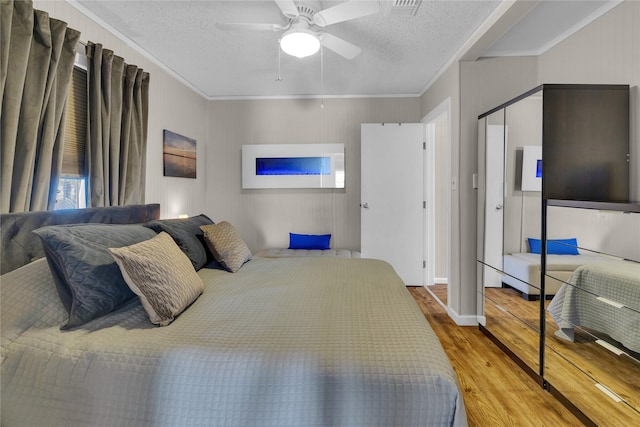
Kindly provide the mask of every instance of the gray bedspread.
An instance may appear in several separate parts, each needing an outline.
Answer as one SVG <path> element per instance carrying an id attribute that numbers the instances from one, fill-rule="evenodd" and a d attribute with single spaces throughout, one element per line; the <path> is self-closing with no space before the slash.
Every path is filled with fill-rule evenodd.
<path id="1" fill-rule="evenodd" d="M 60 332 L 66 313 L 58 297 L 44 258 L 1 277 L 1 388 L 1 426 L 434 426 L 467 425 L 463 402 L 454 372 L 432 329 L 392 268 L 384 262 L 367 259 L 265 259 L 257 258 L 244 265 L 238 273 L 204 269 L 199 272 L 205 283 L 205 292 L 168 327 L 152 326 L 138 300 L 77 330 Z"/>
<path id="2" fill-rule="evenodd" d="M 548 311 L 560 329 L 555 333 L 558 337 L 572 341 L 574 340 L 574 327 L 585 327 L 605 333 L 635 352 L 640 352 L 640 263 L 619 261 L 615 262 L 586 264 L 576 269 L 569 279 L 568 283 L 564 283 L 548 307 Z"/>

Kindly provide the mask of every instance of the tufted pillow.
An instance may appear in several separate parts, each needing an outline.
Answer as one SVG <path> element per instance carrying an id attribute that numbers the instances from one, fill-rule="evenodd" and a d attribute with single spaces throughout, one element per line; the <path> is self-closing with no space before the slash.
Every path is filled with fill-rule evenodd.
<path id="1" fill-rule="evenodd" d="M 139 298 L 152 323 L 166 326 L 173 320 L 202 294 L 204 287 L 203 282 L 195 271 L 189 259 L 181 250 L 169 234 L 162 232 L 155 237 L 149 240 L 126 247 L 109 249 L 119 267 L 128 286 Z"/>
<path id="2" fill-rule="evenodd" d="M 319 250 L 325 250 L 330 249 L 330 244 L 331 234 L 318 235 L 298 234 L 293 233 L 289 233 L 290 239 L 289 249 L 296 249 Z"/>
<path id="3" fill-rule="evenodd" d="M 203 233 L 200 227 L 204 225 L 214 224 L 206 215 L 202 214 L 197 216 L 181 219 L 176 219 L 154 220 L 148 222 L 144 225 L 158 233 L 163 231 L 169 234 L 174 240 L 179 247 L 190 259 L 196 271 L 200 269 L 213 259 L 213 255 L 208 253 L 206 246 L 204 242 Z"/>
<path id="4" fill-rule="evenodd" d="M 225 220 L 217 224 L 203 226 L 200 228 L 204 231 L 205 240 L 215 259 L 229 271 L 234 273 L 238 271 L 243 264 L 251 259 L 252 255 L 248 247 L 234 227 Z"/>
<path id="5" fill-rule="evenodd" d="M 577 240 L 577 238 L 571 238 L 567 239 L 547 239 L 547 254 L 568 255 L 579 255 Z M 531 253 L 537 254 L 541 254 L 541 248 L 542 244 L 540 239 L 528 238 L 528 241 Z"/>
<path id="6" fill-rule="evenodd" d="M 117 265 L 108 250 L 109 247 L 123 247 L 149 239 L 157 235 L 153 231 L 140 225 L 82 224 L 44 227 L 33 231 L 41 238 L 45 253 L 60 299 L 69 313 L 68 321 L 61 329 L 71 329 L 82 325 L 94 319 L 113 311 L 135 296 L 124 280 Z"/>

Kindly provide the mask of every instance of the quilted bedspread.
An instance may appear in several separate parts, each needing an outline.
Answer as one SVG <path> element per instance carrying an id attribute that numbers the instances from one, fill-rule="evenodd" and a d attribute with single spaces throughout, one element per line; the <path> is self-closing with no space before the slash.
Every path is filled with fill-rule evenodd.
<path id="1" fill-rule="evenodd" d="M 635 352 L 640 352 L 640 264 L 632 262 L 615 262 L 586 264 L 576 269 L 571 276 L 568 283 L 564 283 L 547 308 L 559 328 L 555 336 L 572 341 L 574 340 L 574 327 L 585 327 L 605 333 Z"/>
<path id="2" fill-rule="evenodd" d="M 73 331 L 59 331 L 67 315 L 57 295 L 45 259 L 39 260 L 1 277 L 1 426 L 420 426 L 463 426 L 467 424 L 463 402 L 454 372 L 432 329 L 393 269 L 385 262 L 367 259 L 316 258 L 282 259 L 254 258 L 237 273 L 204 269 L 198 273 L 205 283 L 205 292 L 168 327 L 152 326 L 138 300 L 132 301 L 117 311 Z"/>

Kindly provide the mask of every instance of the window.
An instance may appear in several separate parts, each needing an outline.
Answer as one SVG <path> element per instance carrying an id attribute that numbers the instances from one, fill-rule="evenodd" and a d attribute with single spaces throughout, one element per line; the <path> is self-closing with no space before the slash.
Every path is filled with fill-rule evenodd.
<path id="1" fill-rule="evenodd" d="M 55 209 L 67 209 L 86 208 L 86 192 L 85 188 L 86 182 L 86 177 L 61 177 L 59 181 L 58 185 Z"/>
<path id="2" fill-rule="evenodd" d="M 58 184 L 55 210 L 63 209 L 86 208 L 86 183 L 85 150 L 87 139 L 87 82 L 86 59 L 84 52 L 84 46 L 79 46 L 76 62 L 73 72 L 67 102 L 64 121 L 64 143 L 61 176 Z"/>

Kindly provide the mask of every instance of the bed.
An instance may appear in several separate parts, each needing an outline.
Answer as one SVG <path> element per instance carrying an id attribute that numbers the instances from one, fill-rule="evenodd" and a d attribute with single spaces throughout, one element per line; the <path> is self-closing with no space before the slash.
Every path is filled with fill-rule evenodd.
<path id="1" fill-rule="evenodd" d="M 540 279 L 541 275 L 540 254 L 530 253 L 514 253 L 503 256 L 503 271 L 508 274 L 502 275 L 502 282 L 506 285 L 520 291 L 525 299 L 531 300 L 540 299 Z M 611 259 L 598 255 L 586 253 L 575 255 L 548 254 L 546 267 L 547 273 L 545 280 L 545 293 L 547 298 L 552 297 L 569 278 L 575 269 L 583 264 L 610 261 Z"/>
<path id="2" fill-rule="evenodd" d="M 626 261 L 586 264 L 574 270 L 568 282 L 561 287 L 549 305 L 547 310 L 559 328 L 554 335 L 566 340 L 574 341 L 574 328 L 583 327 L 604 333 L 634 352 L 640 353 L 640 263 Z"/>
<path id="3" fill-rule="evenodd" d="M 203 282 L 203 293 L 168 325 L 160 327 L 152 324 L 140 300 L 134 297 L 112 311 L 80 326 L 61 331 L 69 313 L 58 294 L 47 259 L 40 258 L 3 275 L 0 282 L 2 340 L 1 345 L 2 426 L 32 425 L 63 426 L 249 426 L 427 426 L 467 426 L 464 404 L 453 369 L 431 327 L 391 266 L 379 260 L 330 257 L 252 258 L 235 273 L 208 264 L 195 273 Z"/>

